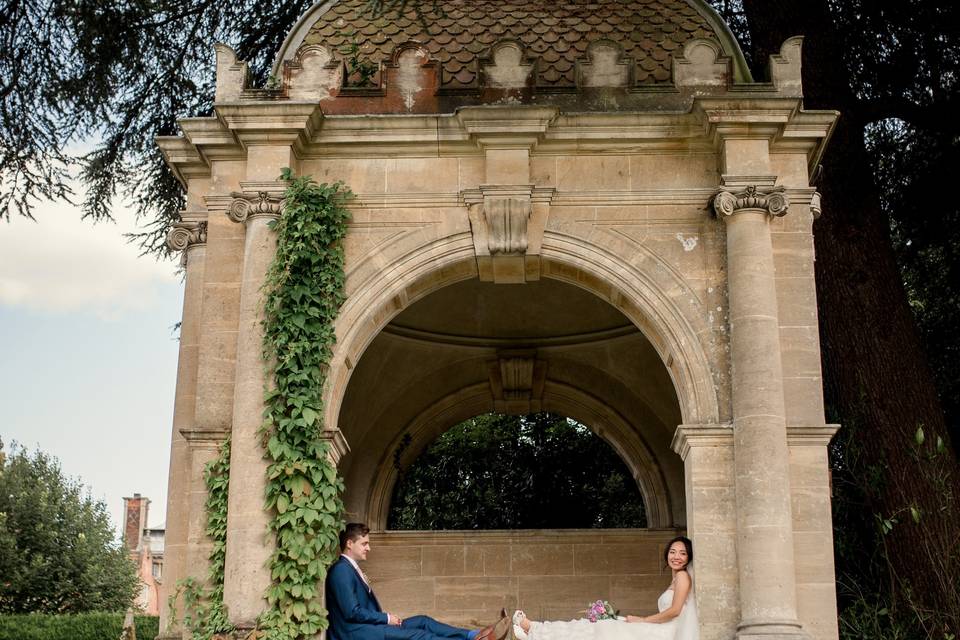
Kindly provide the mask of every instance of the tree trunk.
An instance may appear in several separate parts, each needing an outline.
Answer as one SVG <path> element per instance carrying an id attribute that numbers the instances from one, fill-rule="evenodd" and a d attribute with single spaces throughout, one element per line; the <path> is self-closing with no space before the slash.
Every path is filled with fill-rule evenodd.
<path id="1" fill-rule="evenodd" d="M 864 139 L 865 120 L 843 66 L 843 42 L 854 35 L 836 33 L 826 0 L 743 0 L 757 67 L 790 36 L 803 35 L 803 77 L 806 109 L 839 109 L 842 114 L 823 161 L 823 217 L 815 224 L 816 272 L 826 403 L 852 437 L 853 471 L 869 501 L 868 509 L 885 520 L 896 515 L 897 522 L 885 538 L 895 597 L 907 595 L 917 608 L 935 613 L 939 622 L 956 628 L 960 620 L 960 594 L 956 593 L 957 544 L 960 539 L 960 518 L 956 504 L 960 491 L 957 460 L 950 447 L 944 415 L 895 260 L 887 219 L 881 208 Z M 927 438 L 922 447 L 916 444 L 915 433 L 921 425 Z M 946 452 L 931 457 L 938 437 L 945 443 Z M 917 509 L 921 520 L 915 524 L 910 507 Z"/>

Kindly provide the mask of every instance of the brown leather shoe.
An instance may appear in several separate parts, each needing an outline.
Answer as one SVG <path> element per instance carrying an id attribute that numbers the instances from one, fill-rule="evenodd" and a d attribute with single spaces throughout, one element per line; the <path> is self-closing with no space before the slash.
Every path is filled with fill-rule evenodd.
<path id="1" fill-rule="evenodd" d="M 505 610 L 501 609 L 500 618 L 493 626 L 492 635 L 493 633 L 493 640 L 506 640 L 511 635 L 512 629 L 512 621 L 506 614 Z"/>
<path id="2" fill-rule="evenodd" d="M 506 640 L 510 634 L 512 627 L 512 622 L 506 614 L 506 610 L 501 608 L 500 617 L 494 625 L 487 626 L 480 630 L 475 640 Z"/>
<path id="3" fill-rule="evenodd" d="M 491 625 L 481 629 L 478 634 L 475 638 L 475 640 L 496 640 L 493 635 L 493 632 L 495 625 Z"/>

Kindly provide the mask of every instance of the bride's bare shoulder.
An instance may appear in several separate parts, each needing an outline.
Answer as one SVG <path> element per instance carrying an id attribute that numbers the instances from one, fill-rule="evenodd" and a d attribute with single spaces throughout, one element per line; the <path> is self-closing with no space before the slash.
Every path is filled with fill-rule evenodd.
<path id="1" fill-rule="evenodd" d="M 691 578 L 689 574 L 686 570 L 681 570 L 676 573 L 675 580 L 678 585 L 681 584 L 689 585 L 691 582 Z"/>

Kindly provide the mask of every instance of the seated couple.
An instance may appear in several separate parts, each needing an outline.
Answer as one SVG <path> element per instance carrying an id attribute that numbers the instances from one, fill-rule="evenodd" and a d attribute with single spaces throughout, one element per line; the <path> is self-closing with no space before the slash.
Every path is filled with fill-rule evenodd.
<path id="1" fill-rule="evenodd" d="M 350 523 L 340 535 L 341 558 L 328 571 L 325 593 L 330 625 L 326 636 L 331 640 L 438 640 L 446 638 L 464 640 L 696 640 L 699 636 L 696 608 L 688 566 L 692 558 L 691 541 L 684 537 L 677 537 L 668 544 L 664 557 L 673 574 L 670 585 L 658 600 L 659 613 L 644 617 L 628 616 L 594 622 L 584 619 L 562 622 L 539 622 L 528 620 L 522 611 L 517 611 L 511 620 L 502 609 L 500 619 L 494 624 L 482 629 L 469 630 L 446 625 L 426 616 L 416 616 L 404 619 L 382 610 L 359 564 L 366 560 L 370 547 L 369 530 L 364 524 Z"/>

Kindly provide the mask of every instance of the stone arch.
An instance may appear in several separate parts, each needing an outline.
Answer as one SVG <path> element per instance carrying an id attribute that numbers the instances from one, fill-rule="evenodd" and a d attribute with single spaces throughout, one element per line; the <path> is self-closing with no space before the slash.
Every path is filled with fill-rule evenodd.
<path id="1" fill-rule="evenodd" d="M 687 290 L 661 263 L 658 270 L 641 268 L 619 257 L 630 252 L 616 253 L 587 238 L 576 238 L 548 230 L 544 236 L 542 254 L 543 275 L 569 283 L 591 292 L 620 310 L 646 337 L 657 351 L 672 381 L 679 402 L 682 421 L 686 424 L 715 423 L 719 421 L 720 406 L 708 358 L 698 336 L 706 327 L 695 328 L 670 293 L 671 289 Z M 349 272 L 347 285 L 348 297 L 337 323 L 337 345 L 329 371 L 331 376 L 324 391 L 324 423 L 329 429 L 337 426 L 342 403 L 353 368 L 372 341 L 395 315 L 427 294 L 463 280 L 478 277 L 472 236 L 466 230 L 448 229 L 448 236 L 439 225 L 414 231 L 402 241 L 395 242 L 379 256 L 376 264 L 369 260 Z M 647 260 L 657 264 L 658 258 L 648 255 Z M 609 237 L 602 240 L 609 245 Z"/>
<path id="2" fill-rule="evenodd" d="M 543 410 L 572 418 L 586 426 L 613 448 L 626 465 L 637 484 L 645 505 L 649 528 L 667 528 L 674 525 L 672 505 L 676 498 L 671 492 L 656 459 L 637 429 L 623 416 L 598 398 L 566 384 L 547 382 L 543 393 Z M 405 434 L 412 436 L 412 446 L 403 453 L 407 462 L 416 459 L 435 439 L 460 422 L 480 414 L 494 411 L 488 385 L 482 383 L 466 387 L 445 396 L 423 411 L 404 428 L 384 451 L 377 465 L 367 502 L 368 523 L 377 530 L 385 530 L 398 475 L 393 463 L 393 457 Z"/>

